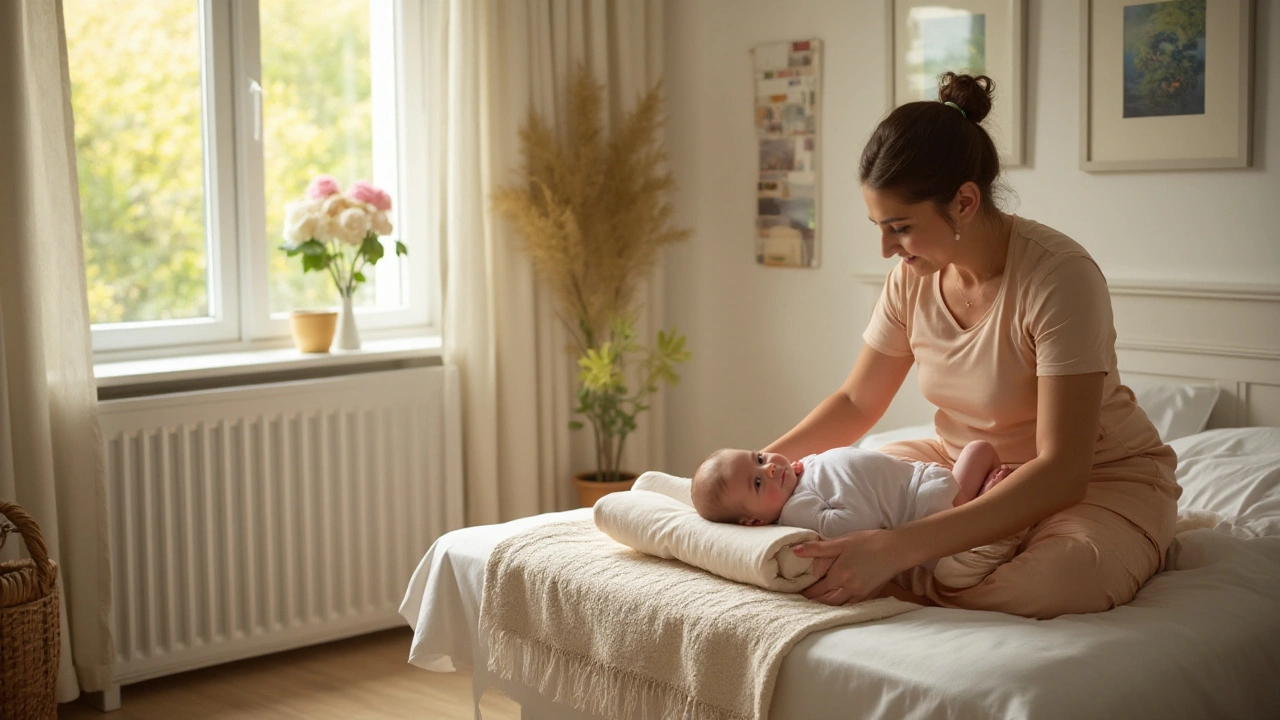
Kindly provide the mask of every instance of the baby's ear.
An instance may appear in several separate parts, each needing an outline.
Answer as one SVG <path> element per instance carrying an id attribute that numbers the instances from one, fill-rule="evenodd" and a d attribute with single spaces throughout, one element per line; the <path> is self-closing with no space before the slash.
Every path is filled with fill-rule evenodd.
<path id="1" fill-rule="evenodd" d="M 746 526 L 759 526 L 763 524 L 759 519 L 755 518 L 744 518 L 739 521 L 739 524 Z"/>

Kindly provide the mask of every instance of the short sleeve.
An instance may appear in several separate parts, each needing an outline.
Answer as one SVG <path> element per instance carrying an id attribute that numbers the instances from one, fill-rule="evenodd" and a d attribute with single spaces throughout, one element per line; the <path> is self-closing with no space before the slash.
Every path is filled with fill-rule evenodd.
<path id="1" fill-rule="evenodd" d="M 864 341 L 873 349 L 886 355 L 898 357 L 908 357 L 913 356 L 909 340 L 906 293 L 903 276 L 904 267 L 900 264 L 888 274 L 880 296 L 873 311 L 868 325 L 863 334 Z"/>
<path id="2" fill-rule="evenodd" d="M 1109 371 L 1114 353 L 1115 335 L 1110 297 L 1105 278 L 1094 262 L 1086 256 L 1074 255 L 1062 259 L 1034 284 L 1027 315 L 1026 328 L 1034 345 L 1037 376 L 1063 376 Z"/>

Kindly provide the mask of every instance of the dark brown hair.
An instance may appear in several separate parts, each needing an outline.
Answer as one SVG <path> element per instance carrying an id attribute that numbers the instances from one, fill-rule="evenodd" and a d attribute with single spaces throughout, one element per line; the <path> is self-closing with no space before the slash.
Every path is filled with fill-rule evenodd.
<path id="1" fill-rule="evenodd" d="M 908 204 L 931 201 L 941 210 L 951 202 L 962 184 L 972 181 L 981 189 L 983 210 L 990 212 L 997 210 L 993 192 L 1000 170 L 999 158 L 992 139 L 980 123 L 991 111 L 994 83 L 989 77 L 964 75 L 947 72 L 939 77 L 939 100 L 911 102 L 897 108 L 877 126 L 862 153 L 859 168 L 860 183 L 872 189 L 889 191 Z M 949 106 L 947 102 L 954 103 L 959 109 Z"/>

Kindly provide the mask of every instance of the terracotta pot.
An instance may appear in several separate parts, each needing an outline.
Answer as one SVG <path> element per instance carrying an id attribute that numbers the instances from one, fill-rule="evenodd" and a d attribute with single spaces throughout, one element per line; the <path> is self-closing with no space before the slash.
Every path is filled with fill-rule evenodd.
<path id="1" fill-rule="evenodd" d="M 300 351 L 308 353 L 328 353 L 333 340 L 338 316 L 338 312 L 327 310 L 293 310 L 290 316 L 291 329 L 295 345 Z"/>
<path id="2" fill-rule="evenodd" d="M 595 480 L 596 473 L 592 472 L 575 474 L 574 479 L 579 497 L 579 507 L 593 507 L 596 501 L 608 494 L 613 492 L 630 490 L 638 476 L 632 473 L 624 472 L 618 474 L 624 479 L 617 481 L 610 481 L 604 482 Z"/>

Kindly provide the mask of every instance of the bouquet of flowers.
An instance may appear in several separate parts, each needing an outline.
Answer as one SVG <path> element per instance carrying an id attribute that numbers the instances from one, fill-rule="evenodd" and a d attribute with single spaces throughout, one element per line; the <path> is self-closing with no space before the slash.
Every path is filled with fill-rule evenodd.
<path id="1" fill-rule="evenodd" d="M 304 272 L 328 271 L 343 299 L 349 299 L 359 283 L 367 281 L 362 269 L 376 264 L 384 255 L 384 249 L 378 238 L 390 234 L 393 228 L 387 214 L 393 205 L 387 192 L 364 181 L 356 181 L 344 194 L 338 183 L 329 175 L 319 175 L 307 187 L 305 199 L 287 204 L 284 232 L 286 243 L 280 247 L 291 257 L 301 255 Z M 407 249 L 402 242 L 396 241 L 396 256 L 407 255 Z"/>

